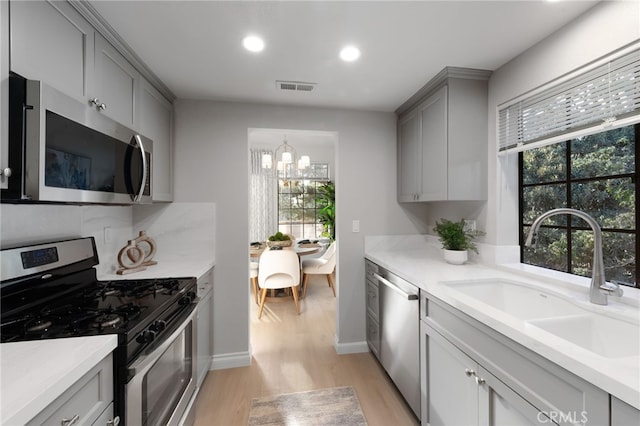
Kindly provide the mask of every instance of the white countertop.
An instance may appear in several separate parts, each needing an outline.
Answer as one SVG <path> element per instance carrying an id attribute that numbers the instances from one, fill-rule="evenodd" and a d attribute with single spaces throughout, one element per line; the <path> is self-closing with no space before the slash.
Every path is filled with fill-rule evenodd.
<path id="1" fill-rule="evenodd" d="M 146 270 L 137 272 L 120 275 L 114 272 L 99 274 L 98 279 L 102 281 L 109 280 L 146 279 L 151 278 L 165 278 L 194 277 L 198 278 L 202 276 L 215 266 L 215 261 L 211 258 L 200 258 L 192 256 L 171 255 L 158 259 L 156 265 L 148 266 Z"/>
<path id="2" fill-rule="evenodd" d="M 0 348 L 0 386 L 1 402 L 0 425 L 23 425 L 49 405 L 60 395 L 117 347 L 117 335 L 107 335 L 8 343 L 1 343 Z"/>
<path id="3" fill-rule="evenodd" d="M 640 292 L 636 289 L 625 289 L 625 304 L 610 296 L 608 306 L 598 306 L 588 302 L 588 284 L 564 282 L 534 276 L 521 267 L 490 267 L 471 262 L 464 265 L 448 265 L 442 258 L 442 253 L 437 243 L 403 244 L 397 238 L 387 241 L 376 236 L 375 243 L 365 243 L 365 254 L 366 258 L 412 283 L 436 298 L 460 310 L 486 325 L 640 410 L 640 357 L 633 357 L 613 359 L 601 357 L 576 345 L 533 327 L 526 327 L 524 322 L 487 306 L 468 297 L 460 299 L 441 282 L 453 281 L 503 278 L 541 287 L 549 291 L 566 295 L 578 300 L 582 308 L 598 312 L 605 312 L 620 319 L 626 319 L 637 324 L 640 320 Z"/>

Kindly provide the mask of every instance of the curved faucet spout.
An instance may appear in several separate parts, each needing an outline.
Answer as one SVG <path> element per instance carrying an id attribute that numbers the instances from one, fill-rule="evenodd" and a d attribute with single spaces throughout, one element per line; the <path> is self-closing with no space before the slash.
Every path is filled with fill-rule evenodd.
<path id="1" fill-rule="evenodd" d="M 579 210 L 568 208 L 558 208 L 546 212 L 541 215 L 533 222 L 524 246 L 531 246 L 534 237 L 538 233 L 541 223 L 549 217 L 561 214 L 567 214 L 576 216 L 587 222 L 594 232 L 594 248 L 592 270 L 592 275 L 590 289 L 590 301 L 595 304 L 602 305 L 607 305 L 607 294 L 622 295 L 622 290 L 616 285 L 616 293 L 612 292 L 611 286 L 616 284 L 607 284 L 605 280 L 604 266 L 602 248 L 602 232 L 600 227 L 593 217 Z"/>

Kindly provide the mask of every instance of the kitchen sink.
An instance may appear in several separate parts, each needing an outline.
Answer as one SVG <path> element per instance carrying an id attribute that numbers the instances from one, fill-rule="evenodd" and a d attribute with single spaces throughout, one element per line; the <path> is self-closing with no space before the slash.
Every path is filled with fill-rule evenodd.
<path id="1" fill-rule="evenodd" d="M 447 287 L 479 301 L 512 316 L 522 320 L 536 319 L 560 316 L 584 314 L 584 310 L 578 307 L 570 301 L 550 293 L 513 281 L 499 279 L 493 280 L 476 280 L 446 283 Z"/>
<path id="2" fill-rule="evenodd" d="M 571 342 L 583 348 L 607 358 L 640 357 L 640 327 L 636 324 L 612 318 L 600 314 L 590 313 L 583 315 L 578 315 L 527 321 L 528 323 L 544 330 L 554 335 Z"/>
<path id="3" fill-rule="evenodd" d="M 640 357 L 640 324 L 631 318 L 627 321 L 590 309 L 587 302 L 573 300 L 568 296 L 561 296 L 531 285 L 502 279 L 477 280 L 444 282 L 452 296 L 463 302 L 468 298 L 474 299 L 474 302 L 479 302 L 521 321 L 525 325 L 531 325 L 605 358 Z M 580 304 L 587 305 L 582 308 Z"/>

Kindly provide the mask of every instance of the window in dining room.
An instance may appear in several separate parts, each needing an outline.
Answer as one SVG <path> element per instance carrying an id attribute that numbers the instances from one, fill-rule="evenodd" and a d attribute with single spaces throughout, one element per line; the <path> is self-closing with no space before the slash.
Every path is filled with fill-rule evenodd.
<path id="1" fill-rule="evenodd" d="M 283 233 L 293 235 L 297 240 L 304 239 L 314 239 L 322 237 L 324 227 L 320 220 L 321 216 L 322 203 L 318 202 L 319 189 L 329 182 L 329 163 L 312 163 L 309 168 L 305 169 L 299 178 L 278 179 L 278 230 Z"/>

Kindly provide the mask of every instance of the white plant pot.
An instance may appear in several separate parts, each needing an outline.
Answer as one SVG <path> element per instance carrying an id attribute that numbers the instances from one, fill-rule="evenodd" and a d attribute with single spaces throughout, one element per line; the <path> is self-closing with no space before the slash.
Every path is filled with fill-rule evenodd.
<path id="1" fill-rule="evenodd" d="M 464 264 L 468 259 L 468 250 L 451 250 L 443 249 L 444 260 L 449 264 L 460 265 Z"/>

